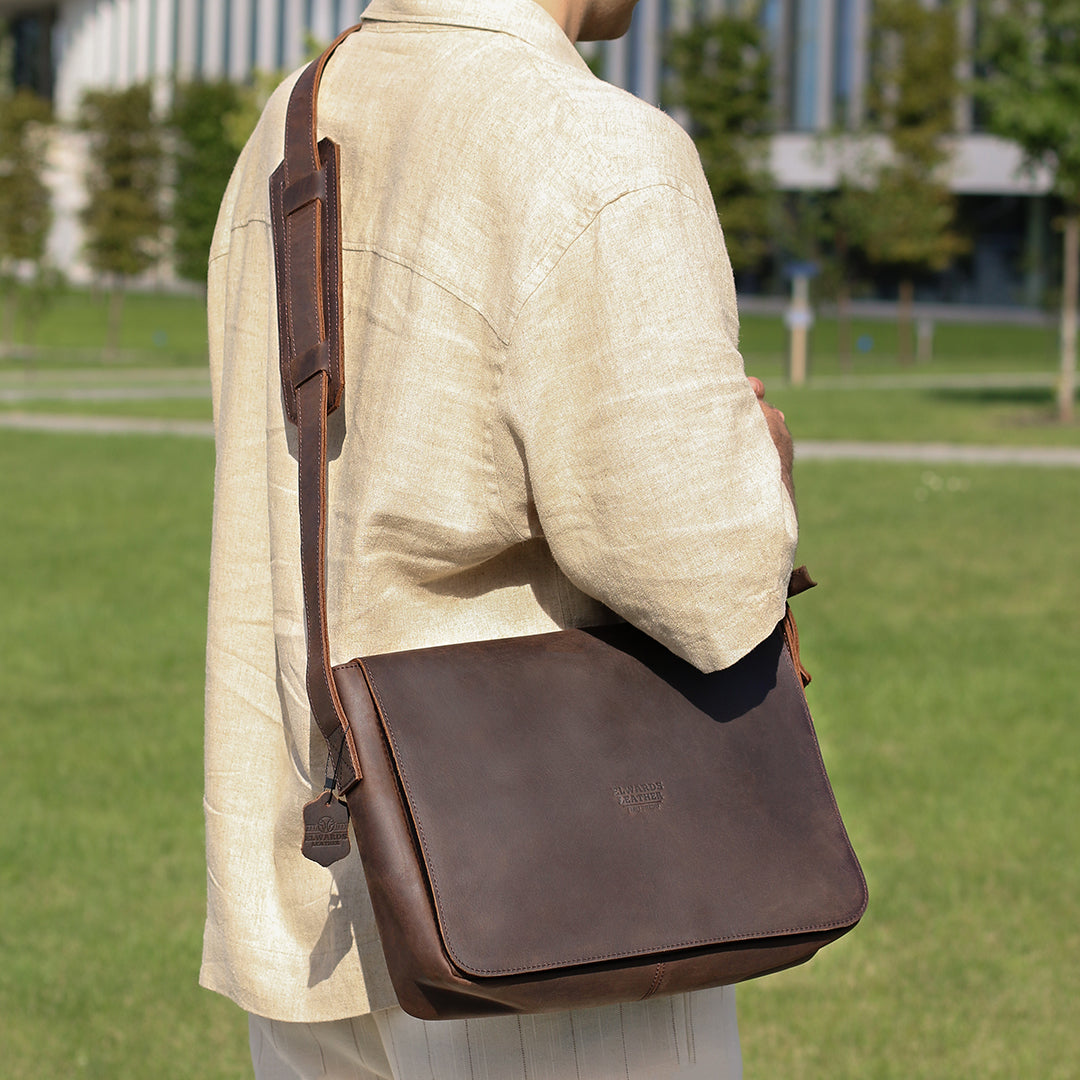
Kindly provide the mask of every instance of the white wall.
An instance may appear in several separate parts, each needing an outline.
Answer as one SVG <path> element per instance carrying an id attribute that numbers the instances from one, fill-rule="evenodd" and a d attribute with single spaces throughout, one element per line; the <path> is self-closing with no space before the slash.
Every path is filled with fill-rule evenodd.
<path id="1" fill-rule="evenodd" d="M 313 0 L 309 25 L 305 23 L 305 0 L 284 0 L 284 28 L 279 25 L 279 3 L 262 0 L 68 0 L 60 4 L 55 39 L 57 69 L 56 102 L 59 117 L 70 120 L 76 116 L 82 92 L 88 88 L 121 87 L 150 79 L 167 84 L 171 76 L 245 79 L 253 66 L 268 71 L 279 67 L 279 42 L 283 33 L 283 67 L 288 71 L 303 60 L 305 36 L 309 32 L 322 42 L 357 22 L 368 0 Z M 335 8 L 340 12 L 335 26 Z"/>

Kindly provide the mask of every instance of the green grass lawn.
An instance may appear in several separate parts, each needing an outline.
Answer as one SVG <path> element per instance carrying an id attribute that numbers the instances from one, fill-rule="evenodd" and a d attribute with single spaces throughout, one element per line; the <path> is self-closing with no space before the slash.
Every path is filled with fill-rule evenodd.
<path id="1" fill-rule="evenodd" d="M 1073 1018 L 1080 995 L 1080 897 L 1075 822 L 1080 814 L 1080 730 L 1077 726 L 1080 592 L 1074 557 L 1080 522 L 1080 471 L 1024 468 L 923 467 L 807 461 L 796 466 L 805 559 L 822 586 L 796 601 L 807 664 L 815 676 L 809 695 L 836 792 L 871 886 L 871 907 L 861 926 L 807 966 L 741 988 L 741 1027 L 748 1080 L 1063 1078 L 1076 1076 L 1080 1031 Z M 0 430 L 0 550 L 4 552 L 0 661 L 2 791 L 0 846 L 0 1042 L 4 1080 L 67 1078 L 229 1078 L 249 1075 L 245 1020 L 231 1004 L 196 988 L 204 898 L 201 802 L 201 693 L 213 448 L 199 439 L 54 435 Z M 978 442 L 1075 442 L 1075 434 L 1042 422 L 1042 396 L 807 390 L 775 393 L 799 437 L 955 438 Z M 145 416 L 206 408 L 204 399 L 121 403 Z M 120 403 L 96 403 L 91 411 L 121 414 Z"/>
<path id="2" fill-rule="evenodd" d="M 1076 1076 L 1080 1037 L 1073 1015 L 1080 996 L 1080 879 L 1075 823 L 1080 817 L 1080 737 L 1076 673 L 1080 659 L 1080 581 L 1075 570 L 1076 537 L 1080 526 L 1080 474 L 1070 470 L 922 468 L 809 462 L 798 467 L 804 557 L 822 586 L 796 601 L 807 665 L 816 677 L 808 692 L 837 794 L 870 883 L 871 905 L 862 925 L 807 967 L 743 987 L 740 1002 L 748 1078 L 1062 1078 Z"/>
<path id="3" fill-rule="evenodd" d="M 835 319 L 819 318 L 811 335 L 811 384 L 799 390 L 785 386 L 786 331 L 779 315 L 747 314 L 742 318 L 742 346 L 748 371 L 765 379 L 770 399 L 784 409 L 796 438 L 849 438 L 898 441 L 937 441 L 1023 445 L 1076 445 L 1080 438 L 1080 424 L 1066 429 L 1053 422 L 1053 391 L 1051 385 L 1007 388 L 946 388 L 921 385 L 926 377 L 979 373 L 1052 374 L 1057 368 L 1057 331 L 1054 327 L 941 323 L 935 329 L 933 361 L 902 366 L 896 362 L 896 324 L 886 320 L 853 320 L 851 337 L 869 347 L 854 353 L 850 368 L 843 372 L 836 357 L 837 327 Z M 99 389 L 114 384 L 169 386 L 176 377 L 201 379 L 206 360 L 205 305 L 200 297 L 132 293 L 127 297 L 121 346 L 125 351 L 120 361 L 102 361 L 107 305 L 105 297 L 74 288 L 63 293 L 35 324 L 34 343 L 42 349 L 31 360 L 0 356 L 0 386 L 34 384 L 44 393 L 33 401 L 0 401 L 0 410 L 209 420 L 210 406 L 207 398 L 75 401 L 45 395 L 48 386 L 87 386 Z M 912 387 L 893 390 L 886 400 L 873 388 L 838 388 L 827 381 L 841 374 L 911 379 Z"/>
<path id="4" fill-rule="evenodd" d="M 1063 426 L 1056 422 L 1053 390 L 1049 387 L 979 388 L 845 389 L 812 385 L 794 389 L 776 381 L 768 386 L 768 398 L 783 410 L 797 439 L 853 439 L 874 441 L 937 442 L 1023 446 L 1080 446 L 1080 424 Z M 71 400 L 44 384 L 30 400 L 0 398 L 0 411 L 197 420 L 211 420 L 209 396 L 153 396 L 153 388 L 148 388 L 149 397 Z M 74 385 L 79 385 L 78 373 L 68 372 Z M 65 373 L 54 369 L 54 377 Z"/>
<path id="5" fill-rule="evenodd" d="M 911 373 L 980 371 L 1055 370 L 1058 362 L 1056 327 L 938 322 L 934 329 L 933 360 L 897 369 L 897 324 L 891 320 L 857 318 L 851 321 L 850 338 L 853 344 L 850 372 L 860 374 L 902 371 Z M 205 363 L 207 344 L 205 306 L 201 297 L 132 292 L 126 296 L 120 345 L 124 364 L 198 366 Z M 91 368 L 101 365 L 107 325 L 108 299 L 103 293 L 74 288 L 63 291 L 29 326 L 17 319 L 14 341 L 36 347 L 32 363 L 41 370 L 74 365 Z M 741 319 L 741 348 L 749 366 L 767 379 L 786 373 L 787 332 L 780 315 L 744 314 Z M 810 341 L 810 375 L 832 375 L 842 371 L 837 358 L 838 327 L 835 318 L 818 317 Z M 27 360 L 0 355 L 0 371 L 23 368 Z"/>
<path id="6" fill-rule="evenodd" d="M 0 745 L 5 778 L 0 803 L 0 889 L 5 917 L 0 921 L 0 1074 L 7 1080 L 38 1078 L 219 1078 L 246 1076 L 245 1022 L 233 1006 L 195 987 L 204 907 L 201 838 L 201 694 L 213 446 L 206 440 L 57 436 L 0 431 L 0 488 L 5 509 L 0 521 L 4 603 L 0 631 L 0 694 L 5 703 Z"/>
<path id="7" fill-rule="evenodd" d="M 923 441 L 1026 446 L 1080 446 L 1080 423 L 1065 427 L 1055 421 L 1053 389 L 1036 387 L 968 389 L 931 388 L 890 390 L 817 388 L 813 385 L 798 389 L 776 384 L 769 386 L 768 398 L 784 411 L 790 427 L 798 439 L 848 439 L 913 442 Z M 41 390 L 40 396 L 27 400 L 0 400 L 0 412 L 9 411 L 103 416 L 211 420 L 211 406 L 209 396 L 95 400 L 72 400 Z"/>
<path id="8" fill-rule="evenodd" d="M 818 318 L 811 331 L 809 346 L 809 370 L 811 377 L 844 373 L 861 374 L 913 374 L 1007 371 L 1054 371 L 1059 363 L 1057 327 L 1002 324 L 953 323 L 941 322 L 935 326 L 931 359 L 901 367 L 897 362 L 897 323 L 892 320 L 852 319 L 850 334 L 852 349 L 849 368 L 843 369 L 838 360 L 838 326 L 834 318 Z M 780 315 L 744 314 L 741 318 L 740 347 L 748 367 L 767 379 L 787 374 L 787 331 Z"/>
<path id="9" fill-rule="evenodd" d="M 207 352 L 206 308 L 202 296 L 129 292 L 125 298 L 120 339 L 121 363 L 188 366 L 205 364 Z M 17 319 L 14 337 L 15 343 L 32 345 L 35 351 L 31 359 L 0 356 L 0 371 L 23 368 L 28 364 L 43 369 L 74 364 L 89 367 L 100 366 L 107 334 L 108 298 L 106 294 L 82 289 L 68 289 L 61 292 L 29 327 Z"/>
<path id="10" fill-rule="evenodd" d="M 1053 388 L 932 388 L 887 390 L 818 388 L 812 385 L 795 389 L 781 385 L 767 387 L 767 397 L 782 410 L 796 439 L 849 439 L 853 440 L 1045 446 L 1080 446 L 1080 423 L 1064 426 L 1057 422 Z"/>
<path id="11" fill-rule="evenodd" d="M 0 401 L 0 411 L 120 417 L 135 417 L 161 419 L 212 420 L 212 412 L 210 396 L 201 397 L 170 397 L 105 401 L 40 398 L 27 401 L 7 402 Z"/>

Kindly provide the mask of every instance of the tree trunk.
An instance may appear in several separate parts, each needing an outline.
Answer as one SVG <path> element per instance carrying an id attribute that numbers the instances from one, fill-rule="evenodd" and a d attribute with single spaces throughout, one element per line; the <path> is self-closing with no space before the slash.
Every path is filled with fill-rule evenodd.
<path id="1" fill-rule="evenodd" d="M 912 338 L 913 318 L 914 284 L 910 278 L 905 278 L 900 282 L 897 314 L 898 320 L 898 354 L 900 363 L 907 366 L 913 362 L 913 342 Z"/>
<path id="2" fill-rule="evenodd" d="M 4 296 L 2 306 L 2 326 L 0 326 L 0 356 L 13 355 L 14 351 L 15 326 L 17 299 L 16 288 L 13 284 L 11 288 Z"/>
<path id="3" fill-rule="evenodd" d="M 1061 355 L 1060 378 L 1058 386 L 1058 414 L 1060 422 L 1068 424 L 1073 422 L 1076 384 L 1078 297 L 1080 290 L 1080 206 L 1071 206 L 1067 211 L 1064 234 L 1064 266 L 1061 329 Z"/>
<path id="4" fill-rule="evenodd" d="M 109 294 L 107 331 L 103 357 L 107 361 L 114 361 L 118 358 L 120 333 L 125 296 L 124 286 L 122 280 L 116 280 Z"/>
<path id="5" fill-rule="evenodd" d="M 839 285 L 837 292 L 837 346 L 839 365 L 842 371 L 846 373 L 852 370 L 852 352 L 850 306 L 851 291 L 846 281 Z"/>

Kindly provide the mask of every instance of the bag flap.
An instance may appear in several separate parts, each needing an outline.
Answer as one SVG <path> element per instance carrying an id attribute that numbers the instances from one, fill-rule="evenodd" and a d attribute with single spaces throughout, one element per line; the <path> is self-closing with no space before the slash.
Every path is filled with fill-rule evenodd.
<path id="1" fill-rule="evenodd" d="M 779 629 L 733 668 L 706 676 L 630 626 L 619 626 L 387 654 L 362 660 L 421 854 L 446 952 L 457 968 L 474 976 L 500 976 L 732 942 L 834 929 L 857 923 L 866 905 L 865 883 L 836 808 L 800 685 Z"/>

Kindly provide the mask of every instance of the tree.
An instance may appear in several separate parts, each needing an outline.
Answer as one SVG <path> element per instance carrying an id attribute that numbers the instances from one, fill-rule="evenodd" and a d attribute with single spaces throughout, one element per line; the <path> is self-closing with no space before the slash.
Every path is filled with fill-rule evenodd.
<path id="1" fill-rule="evenodd" d="M 0 99 L 0 291 L 3 295 L 3 341 L 9 345 L 14 335 L 15 312 L 20 275 L 30 281 L 29 297 L 44 301 L 48 290 L 44 287 L 50 278 L 46 262 L 46 241 L 52 221 L 50 193 L 42 177 L 48 126 L 52 118 L 49 104 L 28 90 L 21 89 Z"/>
<path id="2" fill-rule="evenodd" d="M 289 74 L 288 70 L 274 70 L 270 71 L 255 69 L 247 82 L 236 86 L 237 98 L 235 105 L 224 115 L 223 122 L 227 141 L 237 155 L 241 152 L 252 133 L 272 93 Z M 321 40 L 309 31 L 304 36 L 304 62 L 308 63 L 321 55 L 330 42 Z"/>
<path id="3" fill-rule="evenodd" d="M 984 76 L 975 90 L 987 108 L 989 125 L 996 133 L 1017 143 L 1030 166 L 1045 166 L 1054 174 L 1054 190 L 1064 203 L 1064 263 L 1061 324 L 1061 374 L 1058 387 L 1058 416 L 1065 423 L 1073 421 L 1076 386 L 1078 293 L 1080 289 L 1080 55 L 1080 0 L 984 0 L 982 7 Z"/>
<path id="4" fill-rule="evenodd" d="M 953 131 L 953 109 L 960 87 L 956 72 L 958 45 L 956 12 L 950 3 L 928 10 L 920 0 L 876 0 L 871 28 L 873 78 L 867 100 L 870 123 L 888 137 L 889 151 L 885 159 L 867 167 L 867 174 L 844 183 L 837 211 L 854 241 L 873 263 L 894 267 L 900 275 L 898 319 L 901 361 L 912 359 L 912 309 L 915 276 L 921 272 L 943 270 L 955 256 L 968 249 L 968 241 L 954 230 L 956 203 L 944 175 L 949 159 L 946 137 Z"/>
<path id="5" fill-rule="evenodd" d="M 666 59 L 672 73 L 666 87 L 665 105 L 686 109 L 690 128 L 721 220 L 731 262 L 736 270 L 747 270 L 759 265 L 770 250 L 771 226 L 774 213 L 774 183 L 767 167 L 768 139 L 772 126 L 770 59 L 756 10 L 752 7 L 742 14 L 726 14 L 673 33 L 667 44 Z"/>
<path id="6" fill-rule="evenodd" d="M 832 266 L 831 278 L 835 292 L 837 312 L 837 344 L 838 358 L 841 368 L 846 371 L 852 368 L 851 302 L 857 277 L 857 266 L 860 262 L 858 241 L 863 223 L 860 190 L 852 185 L 848 178 L 842 176 L 838 189 L 831 194 L 826 214 L 826 230 Z"/>
<path id="7" fill-rule="evenodd" d="M 837 324 L 837 355 L 841 369 L 847 372 L 852 365 L 851 322 L 851 303 L 857 260 L 851 237 L 858 232 L 859 210 L 851 201 L 849 185 L 843 179 L 837 192 L 790 192 L 784 200 L 780 223 L 782 253 L 785 260 L 812 265 L 815 269 L 814 290 L 817 297 L 835 299 Z"/>
<path id="8" fill-rule="evenodd" d="M 115 352 L 118 342 L 126 281 L 152 267 L 158 259 L 163 218 L 160 201 L 163 152 L 160 131 L 154 120 L 151 91 L 146 83 L 117 91 L 88 91 L 83 98 L 79 120 L 80 128 L 89 134 L 91 163 L 86 185 L 88 201 L 80 216 L 86 232 L 85 249 L 92 268 L 107 279 L 111 288 L 107 352 Z"/>
<path id="9" fill-rule="evenodd" d="M 249 82 L 238 86 L 238 100 L 236 106 L 227 113 L 223 120 L 226 139 L 237 156 L 242 150 L 255 128 L 266 104 L 276 88 L 286 76 L 288 72 L 255 70 L 252 74 Z"/>
<path id="10" fill-rule="evenodd" d="M 242 93 L 240 86 L 227 81 L 199 82 L 177 84 L 168 123 L 175 134 L 175 192 L 171 215 L 174 232 L 173 249 L 177 274 L 190 280 L 205 284 L 208 254 L 219 207 L 237 155 L 226 134 L 226 121 L 241 107 Z"/>

